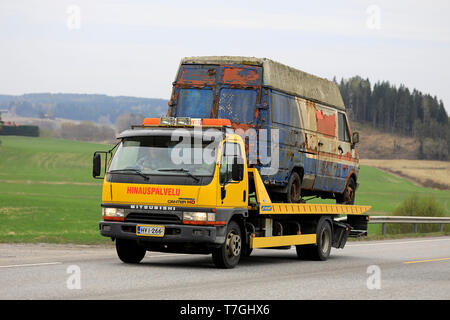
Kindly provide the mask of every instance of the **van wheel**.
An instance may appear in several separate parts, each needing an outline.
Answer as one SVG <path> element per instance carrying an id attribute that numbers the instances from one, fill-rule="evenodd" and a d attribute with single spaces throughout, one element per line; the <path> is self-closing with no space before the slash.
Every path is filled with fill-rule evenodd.
<path id="1" fill-rule="evenodd" d="M 300 203 L 301 201 L 301 188 L 302 182 L 300 177 L 298 173 L 296 172 L 292 172 L 288 183 L 287 192 L 285 195 L 285 199 L 287 203 Z"/>
<path id="2" fill-rule="evenodd" d="M 332 244 L 332 231 L 330 223 L 324 219 L 320 219 L 317 227 L 316 236 L 316 245 L 300 245 L 296 246 L 297 255 L 300 259 L 319 260 L 323 261 L 327 260 L 330 255 Z"/>
<path id="3" fill-rule="evenodd" d="M 144 257 L 146 253 L 146 249 L 138 245 L 137 241 L 125 239 L 116 239 L 116 251 L 120 260 L 126 263 L 139 263 Z"/>
<path id="4" fill-rule="evenodd" d="M 222 246 L 218 248 L 213 250 L 212 254 L 212 258 L 215 265 L 219 268 L 234 268 L 239 262 L 242 251 L 242 240 L 240 228 L 238 224 L 234 221 L 231 221 L 228 225 L 225 242 Z"/>
<path id="5" fill-rule="evenodd" d="M 336 203 L 338 204 L 342 204 L 353 205 L 355 200 L 356 183 L 353 177 L 350 177 L 345 188 L 344 192 L 341 194 L 337 194 L 336 197 Z"/>

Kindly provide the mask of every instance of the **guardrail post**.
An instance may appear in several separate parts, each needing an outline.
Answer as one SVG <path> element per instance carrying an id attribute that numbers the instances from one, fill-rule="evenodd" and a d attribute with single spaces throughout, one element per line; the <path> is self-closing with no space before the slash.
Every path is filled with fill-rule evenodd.
<path id="1" fill-rule="evenodd" d="M 417 233 L 417 224 L 414 224 L 414 233 Z"/>
<path id="2" fill-rule="evenodd" d="M 382 223 L 382 235 L 385 235 L 386 233 L 386 224 L 384 223 Z"/>
<path id="3" fill-rule="evenodd" d="M 441 224 L 440 225 L 440 232 L 443 232 L 443 226 L 445 225 Z"/>

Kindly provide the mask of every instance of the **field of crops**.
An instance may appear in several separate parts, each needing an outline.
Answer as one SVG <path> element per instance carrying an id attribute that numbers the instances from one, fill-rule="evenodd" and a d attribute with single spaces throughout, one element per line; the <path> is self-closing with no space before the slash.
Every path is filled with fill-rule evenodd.
<path id="1" fill-rule="evenodd" d="M 101 181 L 91 178 L 92 153 L 97 150 L 107 150 L 109 146 L 83 142 L 53 139 L 17 137 L 2 137 L 0 148 L 0 242 L 44 242 L 75 243 L 107 243 L 108 239 L 100 237 L 97 224 L 100 219 Z M 356 204 L 372 205 L 371 214 L 388 214 L 393 210 L 406 198 L 413 193 L 423 196 L 433 196 L 444 208 L 446 214 L 450 216 L 450 192 L 446 190 L 438 190 L 421 187 L 404 179 L 368 166 L 362 166 L 359 179 L 360 186 L 357 192 Z M 378 226 L 373 225 L 369 231 L 374 233 L 378 232 Z M 334 202 L 329 200 L 321 202 Z"/>

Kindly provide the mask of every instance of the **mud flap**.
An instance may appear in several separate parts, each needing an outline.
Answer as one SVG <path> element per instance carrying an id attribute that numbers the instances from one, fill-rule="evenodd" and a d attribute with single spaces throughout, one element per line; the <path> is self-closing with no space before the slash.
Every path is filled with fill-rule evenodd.
<path id="1" fill-rule="evenodd" d="M 333 236 L 332 247 L 337 248 L 343 249 L 347 241 L 349 235 L 351 231 L 351 227 L 347 224 L 342 222 L 334 221 L 333 222 Z"/>

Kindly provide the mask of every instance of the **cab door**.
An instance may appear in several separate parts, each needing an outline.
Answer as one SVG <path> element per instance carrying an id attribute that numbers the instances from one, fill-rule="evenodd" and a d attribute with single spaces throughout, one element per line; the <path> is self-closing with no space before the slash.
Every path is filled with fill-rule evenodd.
<path id="1" fill-rule="evenodd" d="M 217 195 L 218 195 L 217 203 L 223 207 L 238 208 L 246 208 L 248 203 L 248 191 L 247 164 L 245 160 L 245 151 L 243 143 L 240 141 L 226 140 L 221 147 L 221 151 L 219 173 L 219 182 Z M 239 163 L 243 164 L 243 179 L 240 181 L 234 181 L 232 178 L 232 169 L 234 158 Z"/>

